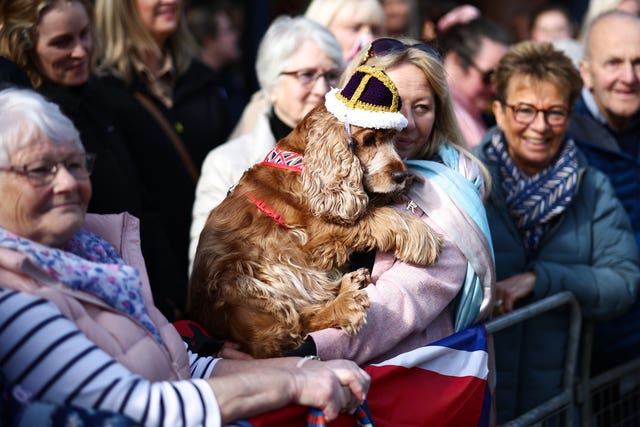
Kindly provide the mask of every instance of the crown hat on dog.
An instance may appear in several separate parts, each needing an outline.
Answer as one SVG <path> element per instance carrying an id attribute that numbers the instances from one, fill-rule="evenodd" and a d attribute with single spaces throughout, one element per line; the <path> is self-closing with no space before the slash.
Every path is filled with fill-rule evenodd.
<path id="1" fill-rule="evenodd" d="M 364 65 L 358 67 L 354 72 L 343 89 L 334 88 L 325 95 L 325 106 L 336 118 L 347 125 L 354 125 L 366 128 L 403 130 L 407 125 L 409 121 L 400 113 L 401 101 L 396 87 L 387 74 L 380 68 Z"/>

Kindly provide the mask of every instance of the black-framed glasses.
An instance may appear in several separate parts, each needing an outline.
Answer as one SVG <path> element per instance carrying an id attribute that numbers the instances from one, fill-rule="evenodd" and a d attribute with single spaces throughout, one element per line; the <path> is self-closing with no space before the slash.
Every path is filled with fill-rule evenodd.
<path id="1" fill-rule="evenodd" d="M 42 186 L 50 184 L 54 179 L 61 166 L 77 180 L 83 180 L 88 178 L 93 170 L 95 159 L 95 154 L 81 153 L 70 157 L 62 161 L 53 161 L 41 160 L 19 167 L 13 166 L 6 168 L 0 168 L 0 172 L 9 172 L 26 177 L 33 186 Z"/>
<path id="2" fill-rule="evenodd" d="M 492 70 L 484 70 L 475 63 L 472 59 L 466 58 L 465 59 L 466 63 L 477 71 L 481 76 L 481 80 L 484 85 L 488 85 L 492 84 L 492 78 L 495 70 L 491 69 Z"/>
<path id="3" fill-rule="evenodd" d="M 283 71 L 279 74 L 295 77 L 302 86 L 309 86 L 315 84 L 320 77 L 323 77 L 330 87 L 336 87 L 340 77 L 340 71 L 336 69 L 332 69 L 324 72 L 311 68 L 305 69 L 290 71 Z"/>
<path id="4" fill-rule="evenodd" d="M 440 62 L 442 61 L 438 52 L 430 46 L 424 43 L 406 44 L 399 40 L 392 38 L 379 38 L 372 41 L 361 63 L 362 66 L 370 57 L 383 56 L 393 52 L 400 52 L 412 48 L 419 49 Z"/>
<path id="5" fill-rule="evenodd" d="M 543 109 L 537 108 L 531 104 L 523 103 L 519 103 L 514 105 L 506 103 L 502 103 L 512 110 L 514 120 L 520 124 L 525 125 L 531 124 L 536 118 L 538 113 L 542 111 L 545 122 L 550 126 L 561 126 L 565 125 L 569 117 L 571 109 L 563 105 L 553 105 Z"/>

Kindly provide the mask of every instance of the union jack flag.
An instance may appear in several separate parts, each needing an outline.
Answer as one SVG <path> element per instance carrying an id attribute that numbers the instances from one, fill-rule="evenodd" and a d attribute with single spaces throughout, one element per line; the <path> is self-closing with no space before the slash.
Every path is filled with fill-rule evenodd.
<path id="1" fill-rule="evenodd" d="M 301 154 L 293 152 L 280 150 L 276 147 L 270 151 L 265 158 L 262 163 L 270 166 L 287 169 L 297 172 L 302 172 L 302 167 L 303 157 Z"/>

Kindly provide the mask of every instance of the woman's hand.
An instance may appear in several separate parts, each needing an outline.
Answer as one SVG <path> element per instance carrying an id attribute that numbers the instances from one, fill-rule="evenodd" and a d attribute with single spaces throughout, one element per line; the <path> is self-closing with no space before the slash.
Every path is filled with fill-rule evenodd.
<path id="1" fill-rule="evenodd" d="M 247 353 L 242 352 L 240 349 L 240 345 L 236 343 L 228 341 L 225 341 L 222 347 L 215 356 L 220 357 L 225 359 L 248 360 L 253 360 L 253 357 Z"/>
<path id="2" fill-rule="evenodd" d="M 363 402 L 369 389 L 370 376 L 353 362 L 345 360 L 334 360 L 325 362 L 307 360 L 300 364 L 302 359 L 295 357 L 284 357 L 267 359 L 239 360 L 223 359 L 216 364 L 209 382 L 218 402 L 223 422 L 227 423 L 238 418 L 244 418 L 279 408 L 291 403 L 317 408 L 323 411 L 327 420 L 334 420 L 341 411 L 350 412 Z"/>
<path id="3" fill-rule="evenodd" d="M 345 360 L 335 360 L 324 362 L 310 360 L 305 362 L 295 375 L 296 390 L 294 398 L 296 403 L 321 409 L 327 421 L 335 419 L 341 411 L 352 413 L 365 400 L 370 384 L 370 376 L 353 362 Z"/>
<path id="4" fill-rule="evenodd" d="M 496 282 L 496 302 L 493 310 L 494 315 L 501 315 L 513 311 L 515 303 L 524 298 L 533 292 L 535 286 L 536 276 L 534 272 L 527 272 L 512 276 L 502 281 Z"/>

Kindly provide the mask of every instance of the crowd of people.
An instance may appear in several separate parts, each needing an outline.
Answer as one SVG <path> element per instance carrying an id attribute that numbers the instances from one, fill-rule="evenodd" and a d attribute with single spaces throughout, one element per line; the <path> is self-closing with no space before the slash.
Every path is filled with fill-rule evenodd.
<path id="1" fill-rule="evenodd" d="M 77 414 L 138 425 L 222 425 L 294 403 L 322 409 L 327 420 L 357 409 L 365 400 L 371 380 L 363 368 L 433 342 L 564 290 L 573 292 L 585 318 L 595 322 L 592 371 L 598 373 L 640 356 L 640 99 L 640 4 L 636 1 L 590 1 L 588 11 L 580 18 L 556 2 L 545 2 L 530 14 L 526 40 L 491 19 L 480 8 L 451 1 L 428 8 L 412 0 L 311 0 L 300 13 L 270 17 L 251 65 L 242 54 L 243 10 L 233 3 L 173 0 L 0 0 L 0 393 L 0 418 L 51 417 L 54 410 Z M 198 354 L 182 340 L 172 322 L 189 319 L 188 288 L 192 264 L 206 219 L 248 168 L 259 161 L 335 88 L 342 88 L 362 64 L 379 68 L 393 81 L 407 125 L 397 134 L 395 147 L 414 177 L 397 209 L 418 216 L 443 238 L 436 264 L 421 267 L 381 252 L 354 253 L 345 269 L 369 268 L 372 282 L 365 288 L 370 304 L 365 325 L 353 336 L 335 328 L 311 332 L 300 349 L 280 358 L 252 360 L 230 341 L 211 354 Z M 494 335 L 496 423 L 503 423 L 539 405 L 561 391 L 568 316 L 555 310 Z M 253 70 L 259 87 L 251 88 L 242 67 Z M 51 409 L 30 410 L 40 403 Z"/>

